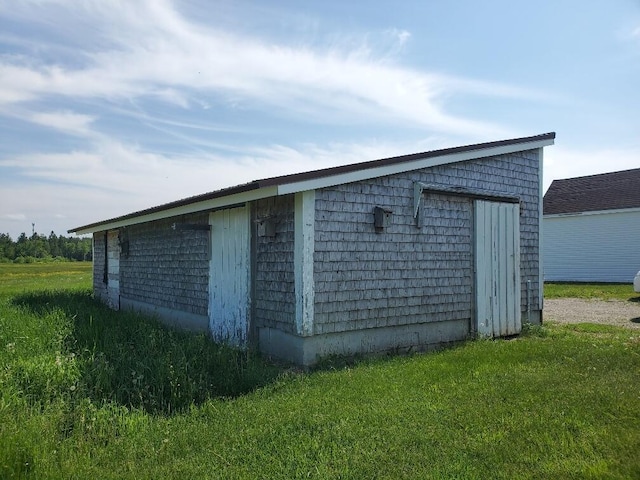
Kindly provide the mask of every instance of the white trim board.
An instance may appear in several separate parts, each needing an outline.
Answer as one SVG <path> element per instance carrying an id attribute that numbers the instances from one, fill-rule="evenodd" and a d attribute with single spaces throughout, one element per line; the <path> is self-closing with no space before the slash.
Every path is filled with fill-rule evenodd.
<path id="1" fill-rule="evenodd" d="M 280 195 L 314 189 L 324 188 L 349 183 L 426 168 L 476 159 L 502 155 L 535 149 L 555 144 L 553 140 L 538 140 L 530 142 L 468 151 L 408 161 L 401 163 L 360 170 L 303 181 L 280 185 L 278 187 L 278 194 Z"/>
<path id="2" fill-rule="evenodd" d="M 448 164 L 542 148 L 554 144 L 554 139 L 545 139 L 513 144 L 482 148 L 415 159 L 383 166 L 359 169 L 345 173 L 332 174 L 312 179 L 263 187 L 243 192 L 168 208 L 138 215 L 133 214 L 125 218 L 108 220 L 69 231 L 79 235 L 120 228 L 136 224 L 165 219 L 170 217 L 224 208 L 242 203 L 269 197 L 296 193 L 360 181 Z"/>
<path id="3" fill-rule="evenodd" d="M 129 218 L 105 223 L 80 229 L 75 231 L 77 235 L 120 228 L 137 224 L 169 218 L 176 216 L 218 209 L 240 204 L 259 199 L 277 195 L 277 187 L 273 186 L 203 201 L 141 215 Z"/>
<path id="4" fill-rule="evenodd" d="M 549 218 L 558 218 L 573 217 L 595 215 L 609 214 L 630 213 L 640 212 L 640 208 L 629 208 L 625 209 L 616 209 L 593 211 L 575 212 L 569 213 L 547 214 L 542 217 L 546 219 Z"/>

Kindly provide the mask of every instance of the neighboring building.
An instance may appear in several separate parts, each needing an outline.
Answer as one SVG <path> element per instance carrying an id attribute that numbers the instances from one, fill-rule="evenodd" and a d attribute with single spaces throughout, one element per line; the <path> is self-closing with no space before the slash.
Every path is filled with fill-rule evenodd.
<path id="1" fill-rule="evenodd" d="M 640 168 L 629 170 L 553 181 L 544 197 L 544 232 L 543 239 L 544 277 L 546 281 L 587 281 L 632 283 L 635 275 L 640 269 Z"/>
<path id="2" fill-rule="evenodd" d="M 214 338 L 241 346 L 254 345 L 264 353 L 305 365 L 314 364 L 321 356 L 426 348 L 478 335 L 495 336 L 519 334 L 522 321 L 540 322 L 542 315 L 540 245 L 543 147 L 554 144 L 555 133 L 439 150 L 260 180 L 171 203 L 70 230 L 78 234 L 94 233 L 94 293 L 114 308 L 129 308 L 153 313 L 163 320 L 191 329 L 210 331 Z"/>

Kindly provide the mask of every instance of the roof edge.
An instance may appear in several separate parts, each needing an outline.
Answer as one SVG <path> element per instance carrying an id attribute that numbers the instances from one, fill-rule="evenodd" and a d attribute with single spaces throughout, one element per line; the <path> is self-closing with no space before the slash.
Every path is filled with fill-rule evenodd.
<path id="1" fill-rule="evenodd" d="M 84 234 L 166 218 L 187 213 L 193 213 L 213 208 L 221 208 L 225 203 L 237 204 L 239 199 L 254 200 L 266 196 L 278 194 L 278 187 L 290 184 L 303 185 L 310 181 L 324 178 L 344 175 L 359 171 L 376 170 L 380 168 L 387 168 L 410 162 L 448 156 L 457 157 L 450 162 L 460 161 L 459 154 L 468 154 L 473 152 L 534 143 L 543 146 L 552 145 L 556 135 L 555 131 L 537 135 L 447 148 L 356 163 L 293 174 L 266 178 L 235 186 L 186 198 L 101 221 L 70 229 L 68 233 Z M 223 201 L 227 197 L 229 202 Z"/>
<path id="2" fill-rule="evenodd" d="M 387 166 L 422 159 L 445 156 L 461 153 L 476 151 L 500 147 L 543 141 L 550 141 L 549 145 L 553 144 L 556 134 L 555 132 L 550 132 L 533 136 L 511 139 L 487 142 L 462 146 L 445 148 L 423 152 L 391 157 L 368 161 L 349 164 L 335 167 L 331 167 L 299 173 L 267 178 L 257 181 L 262 185 L 270 185 L 275 184 L 279 185 L 303 181 L 309 178 L 316 178 L 344 173 L 349 173 L 353 171 L 370 169 L 382 166 Z"/>
<path id="3" fill-rule="evenodd" d="M 577 217 L 582 217 L 594 215 L 612 214 L 631 213 L 635 213 L 640 212 L 640 207 L 630 207 L 628 208 L 616 208 L 600 210 L 586 210 L 573 212 L 559 213 L 543 214 L 543 218 L 547 218 L 551 219 L 554 218 Z"/>

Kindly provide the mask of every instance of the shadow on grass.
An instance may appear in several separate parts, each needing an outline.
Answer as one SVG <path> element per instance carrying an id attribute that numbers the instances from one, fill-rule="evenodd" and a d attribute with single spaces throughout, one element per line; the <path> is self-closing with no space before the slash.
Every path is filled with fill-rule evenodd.
<path id="1" fill-rule="evenodd" d="M 150 413 L 167 415 L 188 410 L 193 405 L 198 405 L 210 398 L 237 397 L 274 381 L 281 374 L 282 369 L 264 360 L 257 354 L 214 343 L 207 335 L 190 333 L 168 328 L 150 317 L 132 312 L 114 312 L 93 298 L 89 291 L 70 292 L 66 291 L 28 293 L 14 297 L 13 303 L 27 309 L 41 322 L 59 322 L 56 328 L 61 337 L 63 361 L 74 367 L 77 374 L 77 383 L 72 391 L 76 398 L 87 397 L 96 403 L 113 402 L 131 408 L 141 409 Z"/>
<path id="2" fill-rule="evenodd" d="M 631 297 L 627 300 L 630 302 L 640 303 L 640 295 L 636 295 L 638 296 Z"/>

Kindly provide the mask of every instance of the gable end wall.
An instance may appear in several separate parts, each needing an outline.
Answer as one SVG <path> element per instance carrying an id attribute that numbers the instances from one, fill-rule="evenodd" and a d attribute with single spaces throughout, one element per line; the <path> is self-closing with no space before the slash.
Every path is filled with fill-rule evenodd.
<path id="1" fill-rule="evenodd" d="M 314 262 L 315 298 L 315 333 L 319 334 L 371 328 L 450 320 L 473 320 L 473 201 L 462 197 L 429 193 L 423 193 L 421 228 L 416 228 L 413 216 L 414 182 L 419 182 L 498 192 L 520 198 L 523 204 L 520 220 L 522 311 L 527 309 L 526 281 L 531 280 L 532 310 L 540 310 L 538 246 L 539 232 L 539 182 L 538 150 L 474 160 L 322 189 L 316 193 L 316 237 Z M 375 205 L 392 211 L 391 225 L 379 234 L 375 232 L 373 213 Z"/>

